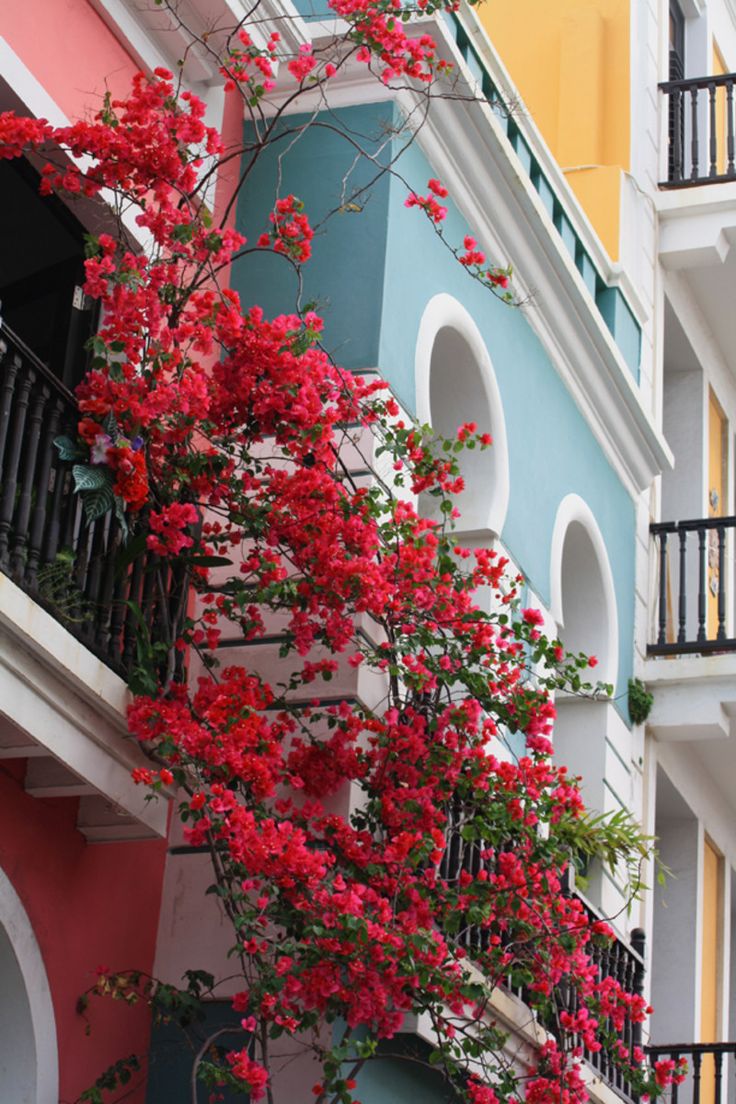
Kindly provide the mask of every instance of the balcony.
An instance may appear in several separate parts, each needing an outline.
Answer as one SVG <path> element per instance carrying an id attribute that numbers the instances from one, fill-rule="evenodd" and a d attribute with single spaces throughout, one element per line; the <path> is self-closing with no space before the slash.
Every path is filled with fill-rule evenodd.
<path id="1" fill-rule="evenodd" d="M 668 140 L 667 178 L 659 186 L 668 189 L 735 181 L 736 175 L 734 125 L 734 89 L 736 74 L 729 74 L 664 82 L 659 85 L 667 100 Z"/>
<path id="2" fill-rule="evenodd" d="M 663 1059 L 672 1059 L 677 1063 L 682 1057 L 686 1060 L 688 1069 L 685 1079 L 680 1085 L 673 1084 L 668 1094 L 670 1104 L 686 1104 L 724 1104 L 733 1097 L 731 1086 L 736 1065 L 736 1043 L 732 1042 L 706 1043 L 663 1044 L 645 1048 L 649 1060 L 654 1063 Z"/>
<path id="3" fill-rule="evenodd" d="M 11 330 L 4 326 L 0 329 L 0 569 L 111 669 L 125 679 L 136 664 L 138 647 L 147 633 L 150 642 L 173 639 L 185 605 L 181 568 L 175 573 L 157 557 L 144 551 L 129 565 L 124 536 L 116 516 L 108 515 L 87 524 L 79 495 L 73 493 L 71 465 L 61 461 L 53 442 L 60 434 L 75 438 L 78 413 L 73 395 Z"/>
<path id="4" fill-rule="evenodd" d="M 736 651 L 736 627 L 733 623 L 733 583 L 726 565 L 732 563 L 733 532 L 736 527 L 736 517 L 716 517 L 654 524 L 649 528 L 655 544 L 658 580 L 655 616 L 656 640 L 647 647 L 648 656 L 678 656 L 690 654 L 719 654 Z"/>
<path id="5" fill-rule="evenodd" d="M 75 438 L 78 415 L 73 395 L 13 331 L 3 324 L 0 328 L 0 761 L 9 761 L 27 795 L 36 799 L 78 799 L 76 826 L 89 842 L 142 839 L 166 835 L 167 802 L 150 803 L 132 780 L 130 771 L 149 762 L 126 732 L 127 680 L 140 663 L 142 650 L 173 637 L 187 604 L 184 576 L 144 550 L 134 559 L 116 518 L 108 515 L 88 524 L 73 485 L 71 465 L 61 461 L 53 440 L 63 434 Z"/>
<path id="6" fill-rule="evenodd" d="M 599 980 L 613 976 L 628 992 L 644 993 L 645 969 L 645 933 L 640 929 L 633 929 L 630 943 L 618 935 L 607 945 L 590 944 L 588 950 Z M 475 876 L 484 864 L 481 855 L 482 846 L 477 842 L 467 842 L 462 835 L 465 814 L 462 804 L 454 802 L 449 811 L 449 820 L 446 832 L 447 845 L 440 863 L 439 877 L 453 882 L 463 870 Z M 598 1052 L 582 1049 L 585 1060 L 599 1078 L 625 1100 L 630 1101 L 634 1098 L 624 1074 L 613 1056 L 613 1046 L 605 1046 Z M 556 987 L 552 1003 L 553 1008 L 548 1015 L 539 1019 L 539 1026 L 554 1037 L 558 1035 L 558 1017 L 563 1010 L 574 1015 L 578 1011 L 577 992 L 567 985 Z M 488 948 L 489 930 L 477 924 L 462 921 L 453 938 L 462 945 L 471 960 L 474 953 Z M 607 1037 L 623 1045 L 633 1060 L 634 1048 L 642 1045 L 641 1026 L 627 1021 L 619 1032 L 609 1020 L 601 1025 Z M 592 922 L 605 919 L 599 911 L 578 892 L 574 891 Z M 527 1005 L 529 992 L 509 979 L 504 988 Z M 582 1046 L 582 1039 L 573 1042 Z"/>

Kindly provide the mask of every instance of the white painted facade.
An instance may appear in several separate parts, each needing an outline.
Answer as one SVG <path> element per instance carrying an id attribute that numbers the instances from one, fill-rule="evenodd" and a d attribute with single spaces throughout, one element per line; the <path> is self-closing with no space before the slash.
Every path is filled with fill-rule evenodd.
<path id="1" fill-rule="evenodd" d="M 622 261 L 647 308 L 642 365 L 642 399 L 670 447 L 675 463 L 641 497 L 638 510 L 636 672 L 655 698 L 646 726 L 634 731 L 631 770 L 640 780 L 633 806 L 646 831 L 657 834 L 661 862 L 672 871 L 664 887 L 657 885 L 653 867 L 646 879 L 652 887 L 639 908 L 639 921 L 649 936 L 649 985 L 656 1012 L 652 1022 L 652 1041 L 704 1041 L 701 1024 L 704 848 L 706 836 L 721 858 L 718 1012 L 720 1040 L 734 1040 L 736 997 L 732 974 L 734 929 L 730 904 L 736 836 L 736 754 L 731 723 L 736 695 L 736 663 L 733 653 L 654 658 L 646 654 L 657 633 L 659 566 L 648 524 L 708 517 L 711 492 L 709 474 L 709 391 L 714 393 L 726 423 L 725 495 L 719 513 L 734 515 L 736 400 L 736 252 L 736 183 L 700 184 L 670 191 L 659 186 L 668 176 L 668 107 L 657 83 L 669 80 L 669 6 L 667 0 L 631 4 L 632 163 L 624 198 Z M 696 78 L 714 73 L 714 47 L 720 52 L 727 72 L 736 71 L 736 8 L 727 0 L 681 0 L 685 24 L 685 78 Z M 669 541 L 667 589 L 668 640 L 677 630 L 679 573 L 677 536 Z M 734 531 L 726 539 L 726 634 L 734 632 Z M 697 619 L 698 562 L 690 552 L 686 571 L 688 624 Z M 707 125 L 701 106 L 698 126 Z"/>

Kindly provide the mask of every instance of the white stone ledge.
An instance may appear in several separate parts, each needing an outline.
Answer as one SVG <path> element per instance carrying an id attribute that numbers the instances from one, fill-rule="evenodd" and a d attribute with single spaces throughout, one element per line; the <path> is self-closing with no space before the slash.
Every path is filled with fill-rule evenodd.
<path id="1" fill-rule="evenodd" d="M 168 801 L 146 801 L 146 791 L 132 781 L 131 769 L 149 763 L 139 745 L 128 735 L 125 713 L 130 697 L 126 684 L 6 576 L 0 573 L 0 715 L 114 805 L 140 822 L 148 835 L 166 836 Z"/>

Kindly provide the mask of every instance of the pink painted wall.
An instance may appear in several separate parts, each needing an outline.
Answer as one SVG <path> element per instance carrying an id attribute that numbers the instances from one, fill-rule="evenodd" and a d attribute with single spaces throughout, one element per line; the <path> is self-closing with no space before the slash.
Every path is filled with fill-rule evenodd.
<path id="1" fill-rule="evenodd" d="M 85 1036 L 85 1021 L 76 1012 L 77 997 L 94 981 L 96 966 L 105 965 L 114 970 L 136 968 L 152 971 L 166 848 L 164 841 L 88 845 L 76 828 L 77 799 L 33 799 L 22 790 L 23 765 L 22 761 L 0 763 L 0 865 L 11 881 L 28 914 L 43 957 L 54 1003 L 60 1066 L 60 1101 L 69 1104 L 111 1063 L 121 1057 L 148 1051 L 150 1020 L 146 1007 L 128 1008 L 102 998 L 90 1003 L 91 1035 Z M 125 1100 L 129 1104 L 143 1104 L 143 1087 Z"/>
<path id="2" fill-rule="evenodd" d="M 87 116 L 101 106 L 102 97 L 108 89 L 114 97 L 123 95 L 129 87 L 131 77 L 139 67 L 117 40 L 105 23 L 86 0 L 11 0 L 0 5 L 0 33 L 66 115 L 73 119 Z"/>

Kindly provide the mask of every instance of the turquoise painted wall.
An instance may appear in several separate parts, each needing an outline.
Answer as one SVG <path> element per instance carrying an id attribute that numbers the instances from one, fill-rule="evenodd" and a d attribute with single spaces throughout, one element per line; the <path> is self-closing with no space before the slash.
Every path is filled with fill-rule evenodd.
<path id="1" fill-rule="evenodd" d="M 509 308 L 470 278 L 442 244 L 419 210 L 404 208 L 407 189 L 402 182 L 385 174 L 372 186 L 370 198 L 358 197 L 361 213 L 335 215 L 314 239 L 312 260 L 305 266 L 302 302 L 327 296 L 319 305 L 326 320 L 325 343 L 340 363 L 349 368 L 378 367 L 409 410 L 415 409 L 414 356 L 420 318 L 429 299 L 440 291 L 456 296 L 474 318 L 491 356 L 504 408 L 509 446 L 511 498 L 502 538 L 544 603 L 550 600 L 549 558 L 553 525 L 559 503 L 569 492 L 579 494 L 593 510 L 607 547 L 617 595 L 619 626 L 619 687 L 625 688 L 632 670 L 635 530 L 634 506 L 553 367 L 526 316 L 536 307 Z M 303 197 L 315 226 L 340 203 L 340 183 L 354 160 L 355 148 L 333 130 L 313 129 L 297 142 L 282 160 L 283 194 L 291 190 Z M 233 282 L 245 299 L 259 302 L 269 314 L 293 307 L 296 284 L 283 261 L 265 256 L 244 264 L 235 272 Z M 349 108 L 329 118 L 358 136 L 384 165 L 405 139 L 397 135 L 386 148 L 386 131 L 399 123 L 388 104 Z M 263 227 L 267 214 L 262 201 L 273 202 L 276 166 L 262 160 L 239 204 L 238 224 L 252 239 Z M 419 191 L 430 176 L 441 175 L 441 166 L 430 166 L 415 143 L 405 150 L 396 168 Z M 449 242 L 459 243 L 469 228 L 452 205 L 444 229 Z M 364 159 L 352 172 L 351 185 L 361 186 L 376 176 L 376 166 Z M 625 705 L 619 711 L 627 721 Z"/>
<path id="2" fill-rule="evenodd" d="M 382 162 L 389 161 L 393 144 L 389 135 L 394 119 L 392 104 L 362 106 L 321 117 L 321 125 L 294 143 L 294 136 L 312 117 L 294 116 L 288 120 L 288 132 L 273 145 L 274 156 L 260 158 L 241 196 L 237 215 L 238 227 L 252 243 L 268 225 L 268 215 L 276 195 L 280 154 L 293 142 L 282 160 L 283 180 L 280 195 L 292 192 L 304 201 L 315 235 L 312 258 L 303 268 L 302 305 L 314 301 L 326 324 L 325 337 L 328 348 L 343 367 L 356 368 L 377 364 L 383 302 L 382 276 L 385 260 L 388 225 L 389 178 L 364 158 L 352 167 L 356 152 L 353 141 L 374 152 Z M 270 315 L 295 309 L 299 287 L 293 268 L 279 256 L 264 252 L 250 256 L 234 268 L 232 282 L 247 303 L 256 301 Z M 350 133 L 350 141 L 343 136 L 343 128 Z M 248 129 L 245 140 L 253 138 Z"/>
<path id="3" fill-rule="evenodd" d="M 381 1050 L 398 1057 L 380 1056 L 367 1062 L 357 1079 L 356 1097 L 364 1104 L 458 1104 L 458 1098 L 437 1071 L 419 1063 L 427 1061 L 430 1048 L 414 1035 L 399 1035 L 381 1045 Z"/>

